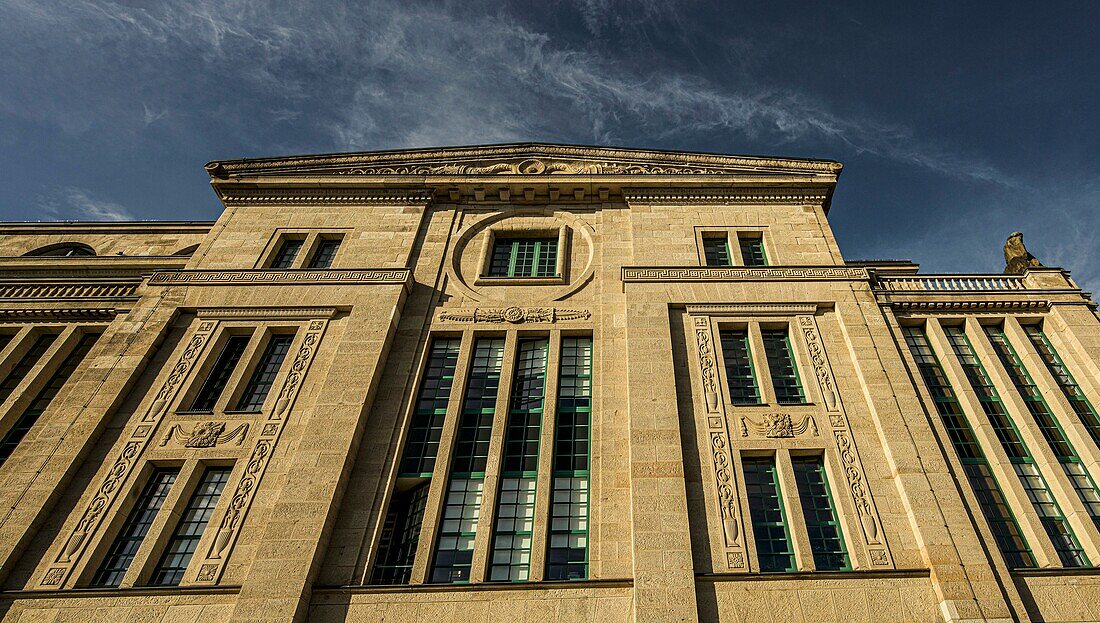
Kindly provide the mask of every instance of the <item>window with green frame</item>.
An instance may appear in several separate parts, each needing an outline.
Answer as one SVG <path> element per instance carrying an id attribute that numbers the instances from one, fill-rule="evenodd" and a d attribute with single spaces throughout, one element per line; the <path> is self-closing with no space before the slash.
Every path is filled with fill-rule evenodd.
<path id="1" fill-rule="evenodd" d="M 505 436 L 500 486 L 490 562 L 489 581 L 527 581 L 530 574 L 530 559 L 533 536 L 536 482 L 546 375 L 548 340 L 544 338 L 532 338 L 519 341 Z"/>
<path id="2" fill-rule="evenodd" d="M 749 334 L 747 328 L 719 328 L 719 337 L 722 348 L 722 352 L 726 381 L 732 404 L 737 405 L 760 405 L 760 394 L 755 377 L 749 341 Z"/>
<path id="3" fill-rule="evenodd" d="M 823 456 L 792 456 L 792 464 L 816 570 L 847 570 L 851 568 L 825 471 Z"/>
<path id="4" fill-rule="evenodd" d="M 503 361 L 505 340 L 501 338 L 480 338 L 476 341 L 455 441 L 449 479 L 445 494 L 441 522 L 430 579 L 434 583 L 469 583 L 475 537 L 478 523 L 493 420 Z"/>
<path id="5" fill-rule="evenodd" d="M 1001 400 L 997 391 L 972 347 L 962 326 L 943 326 L 944 332 L 979 402 L 1037 514 L 1063 565 L 1069 567 L 1089 566 L 1088 560 L 1035 461 Z"/>
<path id="6" fill-rule="evenodd" d="M 768 265 L 767 259 L 763 244 L 762 235 L 739 233 L 738 239 L 742 260 L 744 266 L 764 266 Z"/>
<path id="7" fill-rule="evenodd" d="M 759 567 L 761 572 L 787 572 L 795 570 L 795 560 L 778 481 L 775 458 L 771 457 L 743 457 L 742 462 L 746 492 Z"/>
<path id="8" fill-rule="evenodd" d="M 437 338 L 432 341 L 407 436 L 400 465 L 400 476 L 429 478 L 433 472 L 459 355 L 460 340 L 456 338 Z"/>
<path id="9" fill-rule="evenodd" d="M 560 359 L 559 385 L 554 442 L 552 494 L 546 574 L 546 580 L 575 580 L 588 578 L 589 444 L 590 436 L 592 374 L 592 340 L 591 336 L 575 337 L 567 336 L 562 339 Z"/>
<path id="10" fill-rule="evenodd" d="M 985 325 L 984 330 L 993 348 L 1048 444 L 1088 512 L 1094 524 L 1100 529 L 1100 491 L 1084 466 L 1082 461 L 1042 395 L 1022 361 L 1011 344 L 1001 325 Z"/>
<path id="11" fill-rule="evenodd" d="M 931 345 L 921 326 L 907 326 L 902 328 L 904 338 L 910 350 L 932 399 L 936 410 L 947 432 L 948 437 L 963 466 L 964 472 L 978 500 L 979 506 L 988 523 L 996 543 L 1011 568 L 1035 568 L 1036 563 L 1027 543 L 993 474 L 986 458 Z"/>
<path id="12" fill-rule="evenodd" d="M 1100 417 L 1066 366 L 1040 325 L 1023 325 L 1026 334 L 1050 373 L 1069 402 L 1073 410 L 1083 423 L 1094 443 L 1100 445 Z"/>
<path id="13" fill-rule="evenodd" d="M 773 387 L 777 402 L 781 404 L 802 404 L 806 402 L 795 363 L 788 333 L 788 329 L 785 327 L 772 329 L 764 328 L 761 332 Z"/>
<path id="14" fill-rule="evenodd" d="M 408 584 L 411 578 L 412 567 L 417 549 L 430 482 L 427 478 L 417 482 L 411 489 L 395 492 L 389 506 L 381 533 L 379 553 L 371 574 L 371 584 Z"/>
<path id="15" fill-rule="evenodd" d="M 724 233 L 708 233 L 702 235 L 705 262 L 707 266 L 725 267 L 732 266 L 732 261 L 728 239 L 728 235 Z"/>
<path id="16" fill-rule="evenodd" d="M 493 242 L 493 246 L 488 277 L 552 277 L 557 275 L 558 238 L 554 237 L 539 238 L 531 237 L 496 237 Z"/>

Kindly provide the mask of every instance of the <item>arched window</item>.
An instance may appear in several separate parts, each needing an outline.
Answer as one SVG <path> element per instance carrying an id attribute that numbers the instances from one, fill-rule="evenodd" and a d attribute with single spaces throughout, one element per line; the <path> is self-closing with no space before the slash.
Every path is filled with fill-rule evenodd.
<path id="1" fill-rule="evenodd" d="M 86 244 L 74 242 L 61 243 L 53 244 L 41 247 L 25 254 L 25 256 L 75 257 L 96 256 L 95 250 Z"/>

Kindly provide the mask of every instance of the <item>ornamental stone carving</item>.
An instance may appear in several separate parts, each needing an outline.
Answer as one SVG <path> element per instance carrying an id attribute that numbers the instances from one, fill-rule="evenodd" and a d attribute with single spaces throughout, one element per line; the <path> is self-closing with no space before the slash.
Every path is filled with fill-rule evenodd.
<path id="1" fill-rule="evenodd" d="M 442 321 L 482 323 L 480 322 L 518 324 L 526 322 L 545 322 L 552 323 L 560 321 L 587 320 L 591 318 L 591 312 L 587 310 L 560 309 L 551 307 L 524 308 L 512 306 L 505 308 L 475 308 L 469 311 L 454 310 L 441 312 L 438 318 Z"/>
<path id="2" fill-rule="evenodd" d="M 818 436 L 819 434 L 816 422 L 811 415 L 804 415 L 796 422 L 789 413 L 765 413 L 759 422 L 747 416 L 741 418 L 741 432 L 743 437 L 749 437 L 749 428 L 765 438 L 791 438 L 809 431 L 811 435 Z"/>
<path id="3" fill-rule="evenodd" d="M 228 433 L 225 433 L 226 423 L 210 421 L 196 424 L 183 442 L 183 446 L 189 448 L 211 448 L 221 444 L 236 440 L 236 445 L 240 446 L 246 437 L 249 426 L 246 422 L 241 424 Z M 174 438 L 179 439 L 183 433 L 181 425 L 177 424 L 168 428 L 159 446 L 165 446 Z"/>

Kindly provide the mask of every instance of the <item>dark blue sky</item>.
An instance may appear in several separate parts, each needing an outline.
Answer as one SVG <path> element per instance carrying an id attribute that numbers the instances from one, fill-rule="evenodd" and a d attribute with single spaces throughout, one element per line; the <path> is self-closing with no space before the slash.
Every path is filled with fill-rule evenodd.
<path id="1" fill-rule="evenodd" d="M 1100 36 L 1100 3 L 978 2 L 624 2 L 593 0 L 499 3 L 471 1 L 448 3 L 191 0 L 176 2 L 0 0 L 0 219 L 213 219 L 220 211 L 201 165 L 211 159 L 528 140 L 840 159 L 845 164 L 830 219 L 848 258 L 908 258 L 922 263 L 925 271 L 1000 272 L 1001 246 L 1011 230 L 1022 229 L 1030 250 L 1046 264 L 1068 267 L 1083 286 L 1100 287 L 1100 258 L 1093 252 L 1100 227 Z"/>

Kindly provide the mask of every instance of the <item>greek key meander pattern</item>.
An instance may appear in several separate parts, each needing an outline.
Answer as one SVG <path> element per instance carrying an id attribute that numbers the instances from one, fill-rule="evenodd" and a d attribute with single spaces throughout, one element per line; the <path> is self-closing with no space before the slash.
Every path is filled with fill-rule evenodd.
<path id="1" fill-rule="evenodd" d="M 411 278 L 411 271 L 405 267 L 397 269 L 332 269 L 318 270 L 310 269 L 288 270 L 203 270 L 155 272 L 149 282 L 155 285 L 229 285 L 246 284 L 269 285 L 354 284 L 375 285 L 407 284 Z"/>
<path id="2" fill-rule="evenodd" d="M 41 580 L 42 586 L 60 586 L 66 581 L 76 561 L 83 552 L 89 536 L 99 528 L 106 509 L 115 501 L 121 486 L 133 471 L 136 459 L 153 439 L 152 433 L 163 418 L 166 406 L 179 390 L 181 382 L 206 346 L 215 325 L 214 321 L 201 322 L 138 425 L 133 428 L 122 449 L 54 561 Z"/>
<path id="3" fill-rule="evenodd" d="M 839 267 L 781 267 L 763 268 L 741 267 L 622 267 L 622 282 L 727 281 L 780 279 L 793 280 L 867 280 L 869 276 L 865 268 Z"/>

